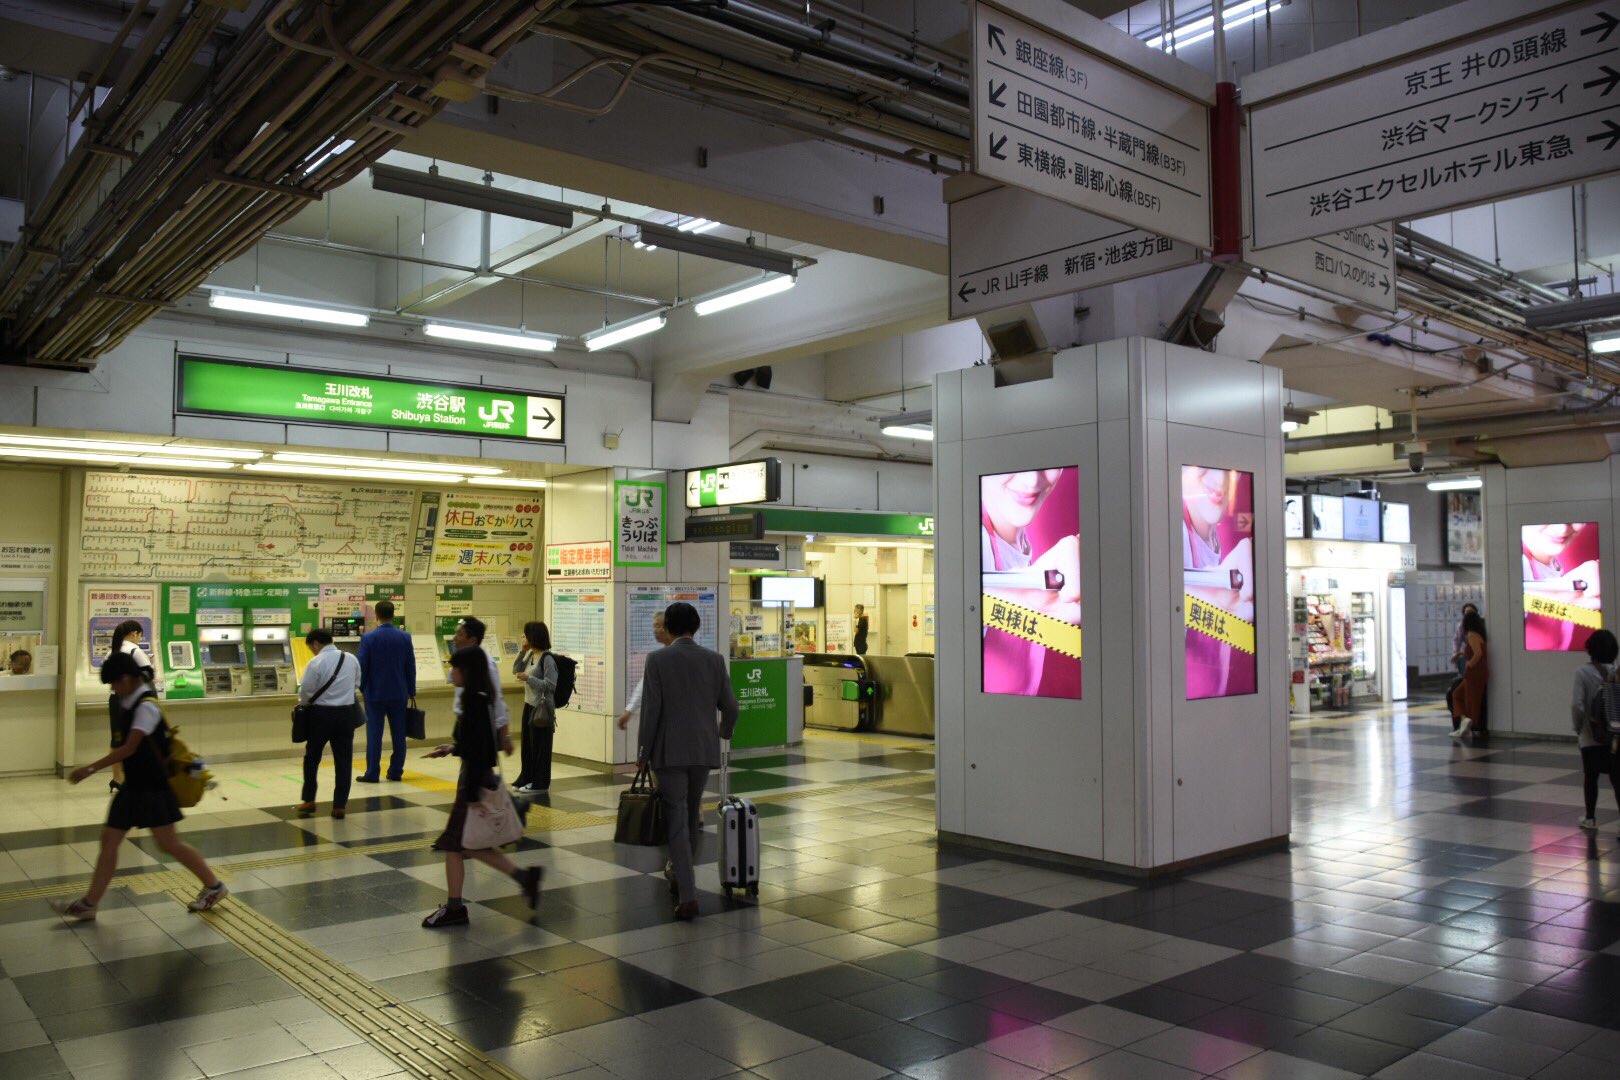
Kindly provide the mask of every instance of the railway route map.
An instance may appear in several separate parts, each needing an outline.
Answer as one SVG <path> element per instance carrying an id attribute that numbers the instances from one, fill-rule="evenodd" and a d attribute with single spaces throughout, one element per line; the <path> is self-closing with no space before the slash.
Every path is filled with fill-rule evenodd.
<path id="1" fill-rule="evenodd" d="M 89 472 L 86 476 L 83 503 L 83 578 L 116 581 L 255 582 L 396 582 L 404 580 L 415 498 L 410 489 L 289 481 Z"/>

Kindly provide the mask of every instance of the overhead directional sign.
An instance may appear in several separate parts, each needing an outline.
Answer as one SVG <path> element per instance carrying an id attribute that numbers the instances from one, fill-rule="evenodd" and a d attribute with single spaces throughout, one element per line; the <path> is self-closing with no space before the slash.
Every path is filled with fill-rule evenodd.
<path id="1" fill-rule="evenodd" d="M 1397 309 L 1396 256 L 1392 227 L 1386 225 L 1373 225 L 1342 230 L 1338 233 L 1258 250 L 1245 244 L 1243 259 L 1250 265 L 1363 305 L 1393 312 Z"/>
<path id="2" fill-rule="evenodd" d="M 1016 185 L 1119 222 L 1204 247 L 1211 245 L 1208 111 L 1205 105 L 1057 36 L 1043 28 L 984 4 L 975 4 L 972 102 L 975 173 L 1001 182 Z"/>
<path id="3" fill-rule="evenodd" d="M 1253 244 L 1261 248 L 1368 224 L 1407 219 L 1537 190 L 1620 169 L 1620 0 L 1599 0 L 1456 37 L 1367 72 L 1323 82 L 1318 56 L 1284 65 L 1297 75 L 1298 93 L 1276 84 L 1288 75 L 1280 67 L 1261 80 L 1261 93 L 1248 94 Z M 1431 25 L 1444 33 L 1454 9 L 1363 39 L 1361 52 L 1343 54 L 1349 61 L 1373 51 L 1376 38 L 1407 47 Z M 1515 10 L 1545 8 L 1543 4 L 1506 5 Z"/>
<path id="4" fill-rule="evenodd" d="M 959 318 L 1028 301 L 1088 289 L 1193 263 L 1200 257 L 1196 247 L 1115 222 L 1018 188 L 998 187 L 950 204 L 950 317 Z"/>

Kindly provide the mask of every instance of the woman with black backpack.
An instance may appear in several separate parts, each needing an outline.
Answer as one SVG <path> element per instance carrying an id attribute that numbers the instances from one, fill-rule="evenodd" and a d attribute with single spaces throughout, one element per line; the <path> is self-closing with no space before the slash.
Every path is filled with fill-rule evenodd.
<path id="1" fill-rule="evenodd" d="M 1600 628 L 1588 637 L 1585 646 L 1590 662 L 1576 671 L 1571 707 L 1573 727 L 1577 736 L 1582 760 L 1585 812 L 1579 827 L 1596 830 L 1595 814 L 1600 776 L 1607 773 L 1615 792 L 1617 807 L 1620 807 L 1620 775 L 1604 715 L 1603 685 L 1614 678 L 1614 665 L 1620 654 L 1620 642 L 1613 633 Z"/>
<path id="2" fill-rule="evenodd" d="M 525 702 L 522 719 L 520 773 L 513 788 L 515 793 L 529 795 L 548 791 L 551 780 L 551 761 L 556 722 L 556 693 L 559 683 L 558 664 L 551 652 L 551 639 L 547 623 L 540 621 L 530 621 L 524 625 L 525 646 L 514 663 L 513 673 L 524 683 Z"/>

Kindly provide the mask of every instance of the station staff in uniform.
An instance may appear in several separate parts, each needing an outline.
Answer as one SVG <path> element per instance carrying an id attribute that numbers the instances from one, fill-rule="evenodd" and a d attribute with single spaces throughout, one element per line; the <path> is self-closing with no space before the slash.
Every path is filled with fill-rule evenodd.
<path id="1" fill-rule="evenodd" d="M 374 607 L 378 624 L 361 638 L 358 655 L 361 672 L 361 691 L 365 700 L 367 732 L 366 770 L 357 780 L 364 783 L 377 783 L 385 721 L 392 740 L 392 751 L 387 776 L 388 781 L 401 781 L 406 752 L 407 722 L 406 711 L 416 692 L 416 670 L 414 648 L 410 634 L 393 625 L 394 604 L 384 599 Z"/>
<path id="2" fill-rule="evenodd" d="M 356 658 L 333 646 L 333 637 L 328 630 L 317 628 L 309 632 L 305 639 L 315 656 L 306 667 L 299 687 L 301 703 L 311 707 L 305 748 L 301 802 L 294 808 L 302 818 L 315 814 L 318 770 L 325 748 L 330 744 L 334 766 L 333 818 L 344 819 L 351 785 L 354 735 L 359 711 L 356 695 L 360 674 L 360 664 Z"/>

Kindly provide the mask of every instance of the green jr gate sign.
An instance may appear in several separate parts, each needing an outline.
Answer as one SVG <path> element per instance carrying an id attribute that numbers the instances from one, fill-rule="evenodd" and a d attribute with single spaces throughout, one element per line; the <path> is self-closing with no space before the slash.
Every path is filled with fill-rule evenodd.
<path id="1" fill-rule="evenodd" d="M 411 432 L 425 432 L 557 443 L 565 442 L 564 396 L 463 384 L 413 381 L 396 378 L 181 354 L 177 356 L 176 413 L 254 419 L 328 426 L 361 426 Z"/>

